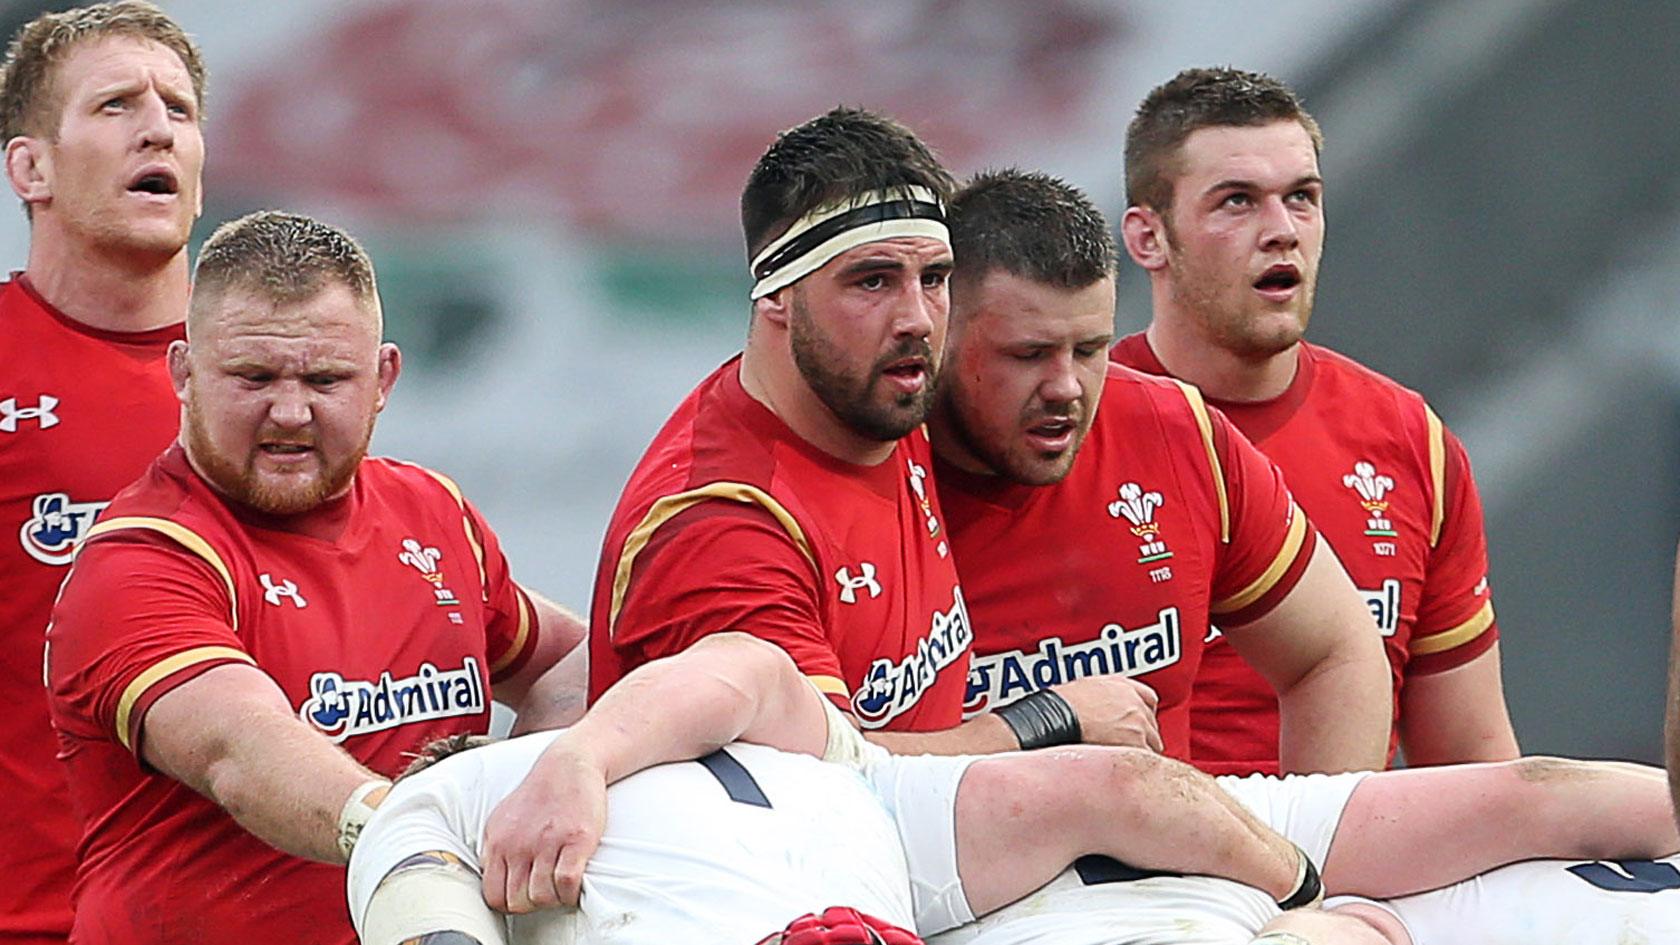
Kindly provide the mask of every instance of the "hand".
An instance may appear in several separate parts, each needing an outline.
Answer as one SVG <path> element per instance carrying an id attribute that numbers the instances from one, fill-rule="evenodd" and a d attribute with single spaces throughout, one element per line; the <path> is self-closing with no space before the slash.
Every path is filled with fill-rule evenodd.
<path id="1" fill-rule="evenodd" d="M 1159 697 L 1150 686 L 1124 676 L 1102 675 L 1075 680 L 1052 688 L 1072 707 L 1079 720 L 1083 743 L 1148 748 L 1159 753 L 1163 748 L 1155 713 Z"/>
<path id="2" fill-rule="evenodd" d="M 547 750 L 520 785 L 496 806 L 485 825 L 483 850 L 483 893 L 486 903 L 498 911 L 518 914 L 558 905 L 575 906 L 578 902 L 585 865 L 599 844 L 606 822 L 606 787 L 604 774 L 586 758 L 568 751 L 558 742 Z"/>

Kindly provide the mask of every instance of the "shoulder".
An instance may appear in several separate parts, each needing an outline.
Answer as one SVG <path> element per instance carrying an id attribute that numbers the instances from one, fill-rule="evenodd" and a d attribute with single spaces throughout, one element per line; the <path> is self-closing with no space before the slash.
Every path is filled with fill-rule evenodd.
<path id="1" fill-rule="evenodd" d="M 1381 398 L 1409 408 L 1420 410 L 1425 406 L 1422 395 L 1397 381 L 1345 355 L 1325 347 L 1302 342 L 1308 354 L 1313 360 L 1318 379 L 1314 387 L 1333 389 L 1344 396 L 1351 391 L 1369 398 Z"/>

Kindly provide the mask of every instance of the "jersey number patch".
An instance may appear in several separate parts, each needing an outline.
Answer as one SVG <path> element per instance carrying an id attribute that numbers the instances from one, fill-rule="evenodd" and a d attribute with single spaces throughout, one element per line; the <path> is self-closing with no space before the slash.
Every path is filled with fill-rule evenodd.
<path id="1" fill-rule="evenodd" d="M 722 749 L 696 760 L 718 780 L 731 800 L 742 803 L 767 809 L 771 808 L 770 802 L 750 772 L 737 760 Z"/>
<path id="2" fill-rule="evenodd" d="M 1568 871 L 1594 886 L 1608 891 L 1623 892 L 1652 893 L 1680 888 L 1680 869 L 1669 863 L 1644 860 L 1619 860 L 1582 863 L 1567 867 Z"/>

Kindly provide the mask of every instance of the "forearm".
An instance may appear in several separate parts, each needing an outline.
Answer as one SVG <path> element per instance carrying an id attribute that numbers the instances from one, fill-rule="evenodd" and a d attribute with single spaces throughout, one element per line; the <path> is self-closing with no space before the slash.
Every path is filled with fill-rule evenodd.
<path id="1" fill-rule="evenodd" d="M 324 862 L 344 864 L 345 858 L 338 845 L 339 816 L 355 788 L 379 777 L 296 719 L 256 713 L 239 725 L 237 737 L 223 741 L 221 755 L 203 768 L 201 777 L 183 780 L 218 804 L 247 831 L 287 853 Z"/>
<path id="2" fill-rule="evenodd" d="M 274 681 L 253 665 L 233 663 L 216 667 L 160 696 L 143 718 L 140 750 L 146 763 L 204 795 L 226 810 L 241 826 L 273 846 L 299 856 L 331 863 L 346 862 L 338 846 L 339 817 L 354 790 L 378 777 L 298 718 Z M 376 804 L 380 794 L 367 799 Z"/>
<path id="3" fill-rule="evenodd" d="M 700 757 L 735 740 L 751 741 L 792 752 L 821 755 L 827 738 L 827 722 L 817 692 L 807 683 L 786 654 L 774 645 L 740 633 L 709 636 L 678 655 L 643 665 L 609 689 L 577 724 L 563 734 L 549 751 L 580 754 L 590 759 L 610 783 L 650 766 Z"/>
<path id="4" fill-rule="evenodd" d="M 566 727 L 576 723 L 587 710 L 588 650 L 586 646 L 578 646 L 536 681 L 516 704 L 509 705 L 518 714 L 511 735 Z"/>
<path id="5" fill-rule="evenodd" d="M 867 739 L 895 754 L 971 755 L 990 754 L 1018 750 L 1020 746 L 1009 726 L 992 713 L 984 713 L 952 729 L 929 732 L 864 732 Z"/>
<path id="6" fill-rule="evenodd" d="M 1332 772 L 1382 769 L 1386 764 L 1392 713 L 1392 699 L 1386 662 L 1382 662 L 1375 681 L 1369 660 L 1325 661 L 1278 692 L 1280 715 L 1279 759 L 1282 773 Z"/>
<path id="7" fill-rule="evenodd" d="M 1457 667 L 1434 673 L 1408 675 L 1401 697 L 1400 733 L 1408 767 L 1455 763 L 1507 761 L 1518 757 L 1520 753 L 1504 697 L 1501 679 L 1499 649 L 1497 643 L 1482 654 Z"/>

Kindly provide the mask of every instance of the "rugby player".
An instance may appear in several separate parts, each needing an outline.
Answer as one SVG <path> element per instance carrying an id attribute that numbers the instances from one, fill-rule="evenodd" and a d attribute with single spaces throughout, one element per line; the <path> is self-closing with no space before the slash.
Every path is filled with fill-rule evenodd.
<path id="1" fill-rule="evenodd" d="M 1673 632 L 1669 668 L 1668 695 L 1665 716 L 1665 758 L 1675 818 L 1680 823 L 1680 553 L 1677 553 L 1676 572 L 1672 612 Z"/>
<path id="2" fill-rule="evenodd" d="M 1200 790 L 1209 780 L 1180 765 L 1195 792 L 1173 801 L 1159 796 L 1124 821 L 1090 803 L 1081 765 L 1087 760 L 1153 757 L 1138 749 L 1083 747 L 982 757 L 892 756 L 867 743 L 775 647 L 742 634 L 718 634 L 678 655 L 645 665 L 612 688 L 575 727 L 467 751 L 398 784 L 363 833 L 351 863 L 351 910 L 368 945 L 459 933 L 481 943 L 748 941 L 814 903 L 839 901 L 927 935 L 948 928 L 965 913 L 983 912 L 1031 890 L 1080 853 L 1099 851 L 1157 864 L 1211 842 L 1184 799 L 1225 821 L 1227 813 Z M 1366 862 L 1342 873 L 1350 889 L 1400 891 L 1439 884 L 1508 860 L 1517 843 L 1477 826 L 1489 813 L 1475 797 L 1514 783 L 1539 816 L 1558 816 L 1590 799 L 1639 814 L 1667 808 L 1660 775 L 1545 759 L 1522 763 L 1295 779 L 1316 785 L 1292 796 L 1270 790 L 1265 779 L 1220 779 L 1223 787 L 1304 837 L 1332 860 Z M 557 863 L 581 908 L 499 918 L 482 903 L 479 878 L 487 813 L 541 757 L 559 759 L 554 833 L 566 840 Z M 1246 942 L 1258 931 L 1293 931 L 1312 942 L 1380 941 L 1356 918 L 1280 910 L 1266 892 L 1206 877 L 1172 879 L 1236 901 L 1216 913 L 1184 899 L 1128 917 L 1106 909 L 1097 923 L 1069 927 L 1070 942 Z M 1633 854 L 1680 842 L 1674 829 L 1618 830 L 1605 846 L 1596 845 L 1598 822 L 1554 834 L 1554 852 Z M 1136 874 L 1109 859 L 1082 857 L 1077 871 L 1099 882 Z M 1321 818 L 1284 810 L 1307 794 L 1346 803 Z M 964 931 L 994 939 L 1011 928 L 983 922 Z M 1028 926 L 1043 918 L 1042 892 L 1031 900 Z M 1147 890 L 1158 878 L 1109 887 Z M 1420 798 L 1405 807 L 1392 806 L 1396 795 Z M 1576 819 L 1601 822 L 1607 816 L 1586 811 Z"/>
<path id="3" fill-rule="evenodd" d="M 0 697 L 8 707 L 0 726 L 0 806 L 12 814 L 0 861 L 0 941 L 30 945 L 64 942 L 69 932 L 78 822 L 69 804 L 41 679 L 43 637 L 53 599 L 77 544 L 113 494 L 137 476 L 176 433 L 179 411 L 164 363 L 168 344 L 182 337 L 188 294 L 187 238 L 201 205 L 203 63 L 198 49 L 175 22 L 148 2 L 120 2 L 43 14 L 18 29 L 0 67 L 0 140 L 5 140 L 7 178 L 30 220 L 27 268 L 0 285 L 0 534 L 9 536 L 0 553 Z"/>
<path id="4" fill-rule="evenodd" d="M 965 711 L 1056 698 L 1040 691 L 1070 679 L 1110 673 L 1134 676 L 1158 693 L 1156 712 L 1167 754 L 1190 758 L 1190 692 L 1211 617 L 1219 620 L 1246 658 L 1262 669 L 1284 707 L 1283 755 L 1291 772 L 1380 768 L 1388 742 L 1388 671 L 1373 624 L 1350 580 L 1291 498 L 1279 472 L 1188 385 L 1107 364 L 1115 304 L 1115 249 L 1105 220 L 1082 193 L 1045 175 L 1008 171 L 977 177 L 953 200 L 951 226 L 957 263 L 945 377 L 930 425 L 942 501 L 976 633 Z"/>
<path id="5" fill-rule="evenodd" d="M 1283 470 L 1293 494 L 1319 527 L 1369 603 L 1393 670 L 1395 737 L 1412 765 L 1516 758 L 1518 749 L 1503 694 L 1480 503 L 1464 448 L 1418 394 L 1340 355 L 1301 340 L 1311 314 L 1324 238 L 1324 185 L 1319 172 L 1320 129 L 1287 86 L 1263 74 L 1223 68 L 1186 70 L 1147 95 L 1128 129 L 1125 152 L 1127 203 L 1121 229 L 1127 252 L 1151 279 L 1152 318 L 1148 331 L 1122 339 L 1111 354 L 1120 364 L 1192 383 Z M 1192 757 L 1208 771 L 1278 771 L 1278 705 L 1262 675 L 1244 663 L 1233 639 L 1217 638 L 1207 646 L 1192 697 Z"/>
<path id="6" fill-rule="evenodd" d="M 780 649 L 743 633 L 709 635 L 678 655 L 645 664 L 610 689 L 573 728 L 479 748 L 400 783 L 365 830 L 352 862 L 349 894 L 364 942 L 390 942 L 451 928 L 487 941 L 503 927 L 483 906 L 477 873 L 486 868 L 480 839 L 490 810 L 546 756 L 557 783 L 551 833 L 562 842 L 554 866 L 580 910 L 547 910 L 511 917 L 513 941 L 534 942 L 752 941 L 801 912 L 835 901 L 922 931 L 949 928 L 1033 890 L 1077 856 L 1102 852 L 1152 864 L 1196 862 L 1192 869 L 1244 875 L 1293 906 L 1313 899 L 1302 853 L 1256 823 L 1206 776 L 1141 749 L 1078 747 L 1040 757 L 1015 753 L 983 757 L 893 756 L 863 740 L 851 722 L 813 689 Z M 1131 772 L 1125 805 L 1090 804 L 1090 790 L 1113 782 L 1108 767 Z M 863 776 L 804 755 L 818 755 L 848 765 Z M 600 794 L 613 782 L 603 827 Z M 411 879 L 401 868 L 410 861 L 424 871 Z M 700 764 L 653 764 L 699 757 Z"/>
<path id="7" fill-rule="evenodd" d="M 491 689 L 538 725 L 556 708 L 533 696 L 535 680 L 582 639 L 578 620 L 516 584 L 493 533 L 451 480 L 418 466 L 364 456 L 375 421 L 400 372 L 400 353 L 381 339 L 382 317 L 371 261 L 347 234 L 302 216 L 263 211 L 219 227 L 199 253 L 185 341 L 171 344 L 167 365 L 181 408 L 182 434 L 91 528 L 53 611 L 45 665 L 53 719 L 69 774 L 69 800 L 83 819 L 72 940 L 85 943 L 284 942 L 350 943 L 354 936 L 337 896 L 349 842 L 408 754 L 442 735 L 486 731 Z"/>

